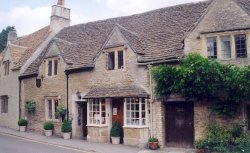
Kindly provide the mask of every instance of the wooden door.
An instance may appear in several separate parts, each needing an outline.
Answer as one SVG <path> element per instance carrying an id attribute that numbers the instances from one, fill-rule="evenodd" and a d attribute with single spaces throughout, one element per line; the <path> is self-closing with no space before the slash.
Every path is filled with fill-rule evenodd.
<path id="1" fill-rule="evenodd" d="M 193 148 L 194 146 L 194 120 L 193 103 L 191 102 L 176 102 L 174 103 L 167 103 L 166 106 L 166 118 L 165 116 L 166 122 L 166 138 L 167 146 L 172 147 L 188 147 Z"/>
<path id="2" fill-rule="evenodd" d="M 87 137 L 88 132 L 87 123 L 87 103 L 83 103 L 82 108 L 82 116 L 83 114 L 82 119 L 82 123 L 83 137 L 84 138 L 86 139 Z"/>
<path id="3" fill-rule="evenodd" d="M 123 128 L 122 128 L 123 126 L 124 121 L 123 112 L 124 112 L 123 109 L 124 103 L 122 98 L 115 98 L 117 99 L 112 99 L 112 124 L 116 121 L 118 121 L 119 125 L 121 126 L 122 130 L 121 137 L 121 143 L 123 143 Z"/>

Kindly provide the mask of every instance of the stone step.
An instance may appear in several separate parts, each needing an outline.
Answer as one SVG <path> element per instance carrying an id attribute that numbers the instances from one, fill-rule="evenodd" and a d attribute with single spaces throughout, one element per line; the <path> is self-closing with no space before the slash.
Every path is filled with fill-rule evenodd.
<path id="1" fill-rule="evenodd" d="M 152 150 L 142 150 L 137 153 L 195 153 L 195 150 L 194 149 L 190 149 L 176 148 L 162 148 L 164 149 Z"/>

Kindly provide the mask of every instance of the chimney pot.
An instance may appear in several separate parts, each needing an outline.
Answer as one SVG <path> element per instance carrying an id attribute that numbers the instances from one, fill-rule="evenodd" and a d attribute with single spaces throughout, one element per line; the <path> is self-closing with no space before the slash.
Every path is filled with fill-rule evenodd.
<path id="1" fill-rule="evenodd" d="M 58 0 L 57 5 L 59 5 L 64 6 L 65 2 L 65 0 Z"/>

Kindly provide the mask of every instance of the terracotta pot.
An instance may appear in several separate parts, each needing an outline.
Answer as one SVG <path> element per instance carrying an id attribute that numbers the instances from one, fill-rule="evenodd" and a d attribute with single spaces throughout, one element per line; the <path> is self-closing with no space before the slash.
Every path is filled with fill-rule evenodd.
<path id="1" fill-rule="evenodd" d="M 120 137 L 111 137 L 112 141 L 112 144 L 117 144 L 115 145 L 120 144 Z"/>
<path id="2" fill-rule="evenodd" d="M 70 139 L 71 139 L 71 132 L 67 133 L 63 133 L 63 139 L 67 140 Z"/>
<path id="3" fill-rule="evenodd" d="M 158 142 L 149 142 L 148 145 L 149 145 L 149 149 L 153 150 L 157 150 L 159 146 L 158 147 Z"/>
<path id="4" fill-rule="evenodd" d="M 206 153 L 205 149 L 198 149 L 197 148 L 196 153 Z"/>
<path id="5" fill-rule="evenodd" d="M 45 136 L 49 137 L 52 136 L 52 130 L 44 130 L 45 134 Z"/>
<path id="6" fill-rule="evenodd" d="M 19 131 L 21 132 L 25 132 L 26 130 L 26 126 L 19 126 Z"/>

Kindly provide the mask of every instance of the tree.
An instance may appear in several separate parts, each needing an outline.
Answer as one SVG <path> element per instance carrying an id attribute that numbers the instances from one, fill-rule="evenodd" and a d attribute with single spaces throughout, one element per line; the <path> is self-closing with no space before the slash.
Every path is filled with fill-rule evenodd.
<path id="1" fill-rule="evenodd" d="M 7 26 L 5 29 L 4 28 L 0 34 L 0 52 L 4 50 L 7 45 L 8 33 L 11 31 L 15 31 L 16 30 L 14 26 Z"/>

